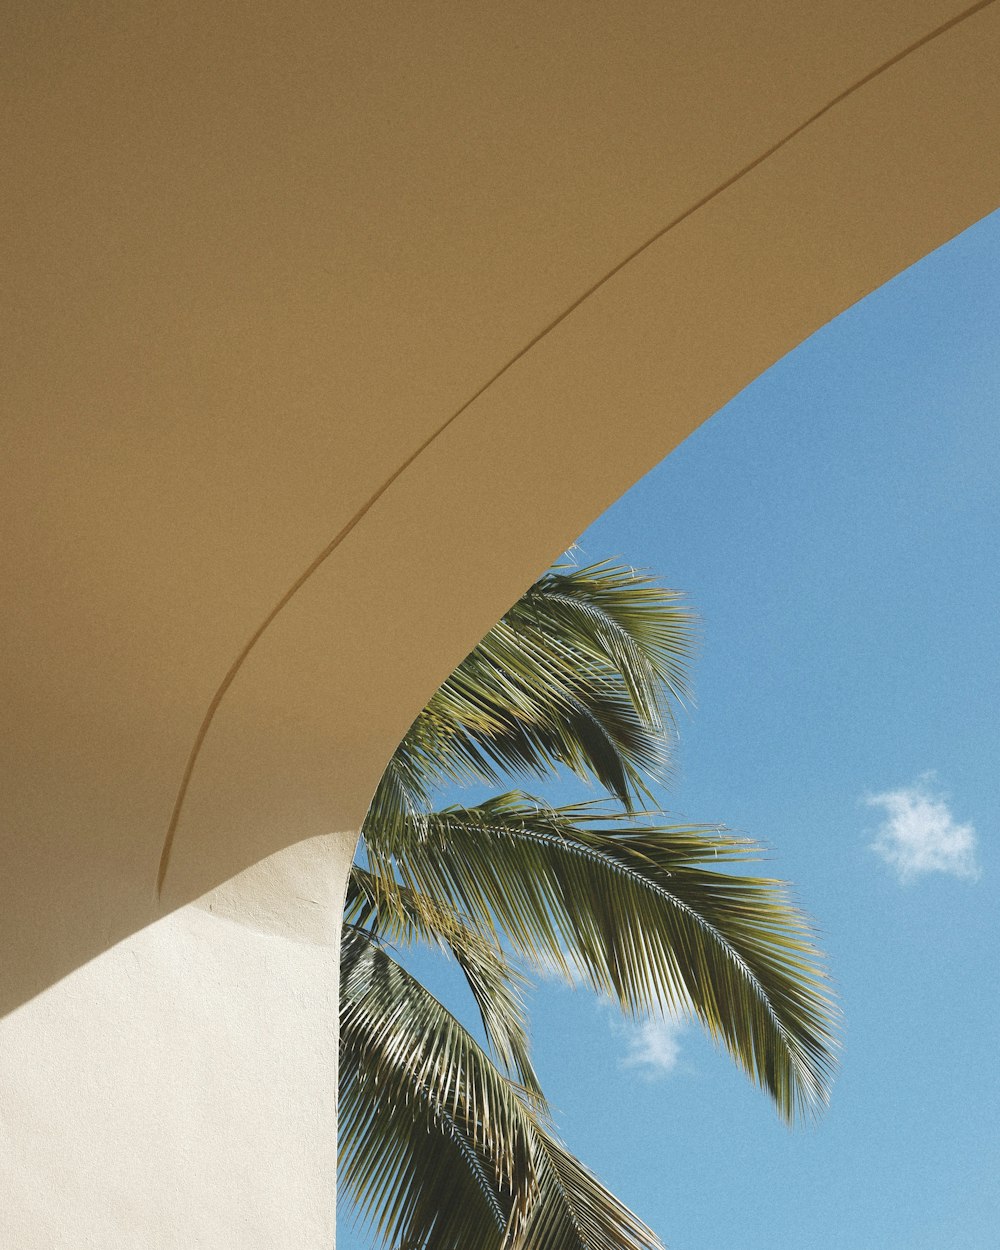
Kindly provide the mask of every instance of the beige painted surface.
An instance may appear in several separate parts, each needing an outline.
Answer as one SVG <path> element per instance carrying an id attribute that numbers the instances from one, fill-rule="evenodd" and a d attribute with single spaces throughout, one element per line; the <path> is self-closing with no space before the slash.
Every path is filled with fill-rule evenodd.
<path id="1" fill-rule="evenodd" d="M 62 1185 L 31 1190 L 39 1158 L 15 1102 L 41 1087 L 8 1065 L 0 1130 L 21 1202 L 70 1228 L 91 1124 L 102 1124 L 103 1176 L 116 1152 L 136 1155 L 136 1194 L 182 1154 L 213 1156 L 213 1124 L 247 1087 L 225 1092 L 225 1033 L 190 1031 L 204 1004 L 194 987 L 168 1029 L 156 985 L 231 940 L 233 997 L 275 994 L 263 955 L 289 941 L 190 910 L 146 926 L 283 848 L 334 829 L 357 829 L 391 747 L 437 684 L 540 569 L 650 466 L 750 380 L 836 313 L 1000 203 L 1000 5 L 934 0 L 756 0 L 526 4 L 224 3 L 40 0 L 8 14 L 1 44 L 8 95 L 5 187 L 3 579 L 0 998 L 0 1049 L 23 1058 L 62 1036 Z M 201 1085 L 164 1100 L 163 1148 L 135 1128 L 159 1093 L 137 1077 L 118 1120 L 105 1123 L 102 1086 L 73 1076 L 75 1019 L 92 1002 L 91 1030 L 111 1038 L 133 949 L 145 969 L 129 1055 L 157 1035 L 176 1091 L 195 1053 L 210 1054 Z M 225 904 L 232 915 L 293 927 L 265 871 Z M 335 1055 L 310 1049 L 310 1021 L 286 1025 L 303 1040 L 305 1090 Z M 198 1134 L 183 1136 L 186 1100 L 201 1108 Z M 173 842 L 161 900 L 155 891 L 165 840 Z M 246 1176 L 267 1153 L 249 1136 Z M 327 1130 L 314 1129 L 317 1159 L 330 1149 Z"/>

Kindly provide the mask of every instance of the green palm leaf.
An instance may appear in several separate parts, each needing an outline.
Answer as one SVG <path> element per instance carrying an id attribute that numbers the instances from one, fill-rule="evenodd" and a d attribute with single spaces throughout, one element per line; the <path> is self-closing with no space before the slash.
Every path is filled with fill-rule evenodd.
<path id="1" fill-rule="evenodd" d="M 342 948 L 341 981 L 339 1100 L 339 1186 L 388 1246 L 494 1247 L 507 1223 L 509 1205 L 501 1201 L 497 1186 L 502 1165 L 509 1171 L 522 1154 L 515 1139 L 505 1142 L 507 1155 L 495 1166 L 486 1154 L 483 1130 L 456 1113 L 465 1108 L 464 1095 L 473 1106 L 502 1095 L 497 1079 L 476 1081 L 467 1059 L 473 1045 L 455 1021 L 414 990 L 412 979 L 362 933 L 345 925 Z"/>
<path id="2" fill-rule="evenodd" d="M 573 639 L 573 645 L 600 666 L 610 666 L 622 675 L 631 700 L 645 722 L 652 726 L 672 721 L 671 699 L 680 705 L 692 698 L 686 670 L 694 639 L 694 618 L 678 592 L 665 590 L 631 568 L 604 562 L 586 567 L 556 566 L 526 592 L 505 618 L 515 629 L 533 624 L 553 639 Z"/>
<path id="3" fill-rule="evenodd" d="M 519 794 L 508 794 L 472 808 L 454 807 L 429 815 L 417 835 L 380 848 L 377 836 L 368 838 L 369 851 L 384 876 L 395 868 L 405 886 L 466 917 L 469 924 L 498 941 L 501 933 L 519 955 L 540 967 L 555 968 L 571 981 L 578 976 L 633 1015 L 660 1010 L 693 1012 L 755 1082 L 767 1090 L 785 1119 L 814 1112 L 826 1102 L 834 1064 L 835 1010 L 807 922 L 791 904 L 782 882 L 718 869 L 754 858 L 756 847 L 713 828 L 637 826 L 630 819 L 589 804 L 559 809 L 546 808 Z"/>
<path id="4" fill-rule="evenodd" d="M 400 820 L 415 820 L 430 806 L 430 791 L 440 783 L 477 781 L 497 784 L 507 775 L 547 776 L 563 765 L 582 777 L 593 777 L 629 810 L 638 798 L 648 799 L 647 781 L 667 775 L 673 719 L 671 704 L 688 698 L 686 668 L 693 640 L 694 618 L 676 592 L 663 590 L 626 567 L 602 562 L 585 568 L 557 567 L 538 580 L 447 679 L 411 727 L 393 757 L 374 798 L 366 824 L 379 829 L 384 839 Z"/>
<path id="5" fill-rule="evenodd" d="M 528 1030 L 523 993 L 526 981 L 522 974 L 511 966 L 501 947 L 465 922 L 460 915 L 412 889 L 400 885 L 391 875 L 372 873 L 355 864 L 349 881 L 344 918 L 374 938 L 405 947 L 419 941 L 451 954 L 461 968 L 478 1009 L 488 1041 L 504 1067 L 541 1104 L 543 1096 L 529 1056 Z"/>
<path id="6" fill-rule="evenodd" d="M 621 566 L 605 563 L 581 569 L 560 566 L 539 579 L 448 679 L 411 727 L 386 771 L 363 828 L 368 867 L 356 866 L 348 890 L 342 973 L 342 1181 L 387 1243 L 406 1250 L 642 1250 L 659 1243 L 554 1137 L 530 1059 L 521 977 L 505 951 L 605 993 L 633 1017 L 663 1010 L 693 1014 L 773 1100 L 786 1120 L 814 1112 L 826 1101 L 834 1063 L 836 1013 L 808 924 L 790 902 L 783 883 L 738 872 L 757 849 L 717 828 L 652 825 L 650 783 L 669 774 L 675 707 L 688 698 L 686 667 L 693 640 L 693 618 L 676 596 Z M 513 792 L 477 806 L 432 811 L 433 790 L 448 782 L 497 782 L 511 774 L 549 776 L 563 767 L 600 784 L 619 806 L 585 804 L 555 809 Z M 426 942 L 453 955 L 465 975 L 501 1070 L 460 1024 L 381 947 Z"/>
<path id="7" fill-rule="evenodd" d="M 554 1137 L 536 1101 L 496 1070 L 489 1057 L 442 1005 L 367 935 L 345 925 L 342 964 L 340 1104 L 342 1185 L 388 1245 L 426 1250 L 502 1250 L 662 1250 L 656 1236 L 577 1162 Z"/>

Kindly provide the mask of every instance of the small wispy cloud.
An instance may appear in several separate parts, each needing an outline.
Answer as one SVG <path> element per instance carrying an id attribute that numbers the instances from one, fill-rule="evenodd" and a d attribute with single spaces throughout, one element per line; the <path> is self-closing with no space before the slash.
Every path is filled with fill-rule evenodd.
<path id="1" fill-rule="evenodd" d="M 947 796 L 931 789 L 932 774 L 927 774 L 914 785 L 865 797 L 866 804 L 884 810 L 885 816 L 870 847 L 895 870 L 902 883 L 928 873 L 943 873 L 974 881 L 981 875 L 976 853 L 977 835 L 974 826 L 956 822 L 948 805 Z"/>
<path id="2" fill-rule="evenodd" d="M 666 1075 L 676 1068 L 681 1055 L 680 1037 L 686 1026 L 685 1020 L 669 1016 L 652 1018 L 635 1024 L 619 1025 L 620 1030 L 626 1041 L 626 1053 L 621 1062 L 623 1067 L 639 1069 L 646 1076 L 652 1078 Z"/>

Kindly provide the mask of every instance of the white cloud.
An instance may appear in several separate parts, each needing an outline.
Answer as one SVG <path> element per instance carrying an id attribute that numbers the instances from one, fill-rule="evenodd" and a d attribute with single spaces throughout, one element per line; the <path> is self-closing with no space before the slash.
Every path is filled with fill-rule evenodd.
<path id="1" fill-rule="evenodd" d="M 627 1051 L 622 1063 L 622 1067 L 634 1067 L 651 1077 L 661 1076 L 675 1070 L 680 1056 L 680 1035 L 686 1026 L 685 1021 L 668 1016 L 652 1018 L 639 1023 L 620 1026 L 627 1041 Z"/>
<path id="2" fill-rule="evenodd" d="M 944 795 L 930 790 L 928 774 L 914 785 L 866 797 L 867 805 L 884 809 L 885 816 L 870 847 L 895 869 L 901 882 L 905 882 L 924 874 L 938 872 L 973 880 L 981 875 L 976 856 L 977 834 L 972 824 L 956 824 Z"/>

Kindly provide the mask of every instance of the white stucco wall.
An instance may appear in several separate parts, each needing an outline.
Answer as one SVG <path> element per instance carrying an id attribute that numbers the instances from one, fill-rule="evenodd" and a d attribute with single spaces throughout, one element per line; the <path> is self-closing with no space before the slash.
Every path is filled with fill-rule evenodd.
<path id="1" fill-rule="evenodd" d="M 290 847 L 194 905 L 186 906 L 116 945 L 0 1021 L 0 1246 L 14 1250 L 325 1250 L 334 1244 L 338 953 L 342 894 L 356 837 L 335 835 Z"/>

